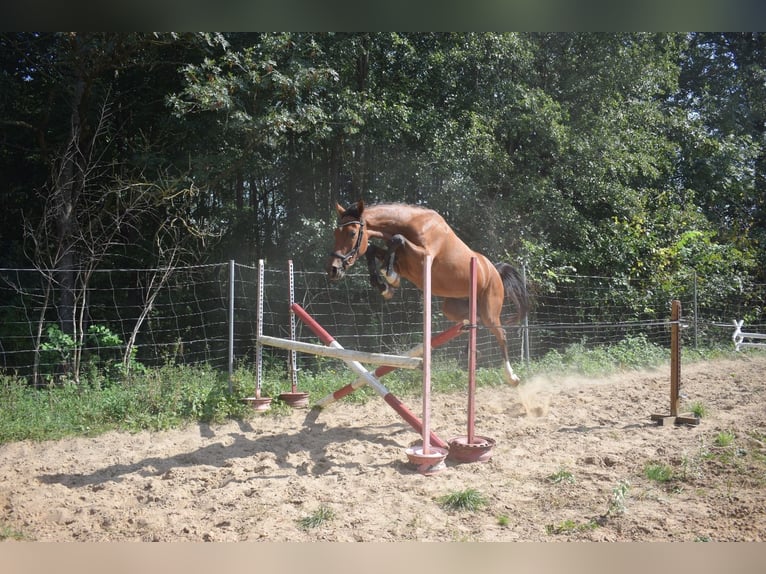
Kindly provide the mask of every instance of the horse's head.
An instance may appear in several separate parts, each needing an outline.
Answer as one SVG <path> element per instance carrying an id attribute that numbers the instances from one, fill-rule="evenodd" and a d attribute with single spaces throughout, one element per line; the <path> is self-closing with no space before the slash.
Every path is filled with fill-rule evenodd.
<path id="1" fill-rule="evenodd" d="M 360 200 L 353 206 L 347 209 L 336 203 L 336 208 L 339 218 L 339 223 L 334 232 L 334 247 L 329 257 L 326 268 L 330 280 L 340 280 L 344 275 L 346 270 L 354 264 L 360 255 L 364 254 L 368 247 L 368 234 L 363 217 L 364 205 Z"/>

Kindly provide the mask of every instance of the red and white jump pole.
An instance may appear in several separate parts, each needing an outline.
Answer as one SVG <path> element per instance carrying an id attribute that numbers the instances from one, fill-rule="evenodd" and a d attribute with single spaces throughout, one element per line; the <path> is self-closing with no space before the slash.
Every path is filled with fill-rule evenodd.
<path id="1" fill-rule="evenodd" d="M 339 356 L 349 367 L 353 371 L 360 376 L 361 380 L 368 384 L 417 432 L 422 434 L 424 430 L 423 423 L 403 402 L 394 395 L 369 371 L 358 361 L 352 360 L 345 356 Z M 321 325 L 298 304 L 294 302 L 292 309 L 296 316 L 307 325 L 318 338 L 326 345 L 331 348 L 344 349 Z M 447 448 L 447 443 L 429 430 L 429 439 L 431 443 L 441 448 Z M 385 369 L 387 373 L 397 368 L 396 366 L 383 365 L 379 369 Z"/>
<path id="2" fill-rule="evenodd" d="M 360 377 L 355 381 L 350 383 L 319 400 L 316 405 L 323 408 L 355 391 L 365 385 L 367 381 L 364 377 Z M 460 335 L 464 332 L 464 328 L 463 324 L 456 324 L 437 335 L 432 337 L 431 344 L 431 348 L 434 349 L 446 343 Z M 385 375 L 397 369 L 397 367 L 389 365 L 381 365 L 372 374 L 375 378 L 379 379 Z M 408 357 L 418 357 L 422 356 L 424 345 L 420 344 L 403 354 Z"/>

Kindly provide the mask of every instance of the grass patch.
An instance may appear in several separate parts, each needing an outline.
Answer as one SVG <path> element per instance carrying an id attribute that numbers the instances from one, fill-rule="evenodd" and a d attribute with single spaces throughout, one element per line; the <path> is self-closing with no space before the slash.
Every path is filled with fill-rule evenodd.
<path id="1" fill-rule="evenodd" d="M 702 418 L 707 416 L 708 412 L 707 408 L 702 402 L 696 401 L 691 404 L 689 408 L 692 413 L 698 418 Z"/>
<path id="2" fill-rule="evenodd" d="M 730 446 L 733 442 L 735 438 L 734 433 L 730 431 L 720 431 L 716 436 L 714 440 L 714 444 L 719 447 L 726 447 Z"/>
<path id="3" fill-rule="evenodd" d="M 675 478 L 673 469 L 668 465 L 660 463 L 648 463 L 644 469 L 645 476 L 650 480 L 661 483 L 667 483 Z"/>
<path id="4" fill-rule="evenodd" d="M 547 479 L 550 482 L 554 484 L 567 483 L 575 483 L 575 479 L 572 473 L 563 469 L 548 476 Z"/>
<path id="5" fill-rule="evenodd" d="M 612 490 L 612 494 L 604 518 L 607 518 L 624 514 L 626 509 L 625 504 L 630 488 L 630 483 L 627 481 L 622 481 Z"/>
<path id="6" fill-rule="evenodd" d="M 26 535 L 19 531 L 14 528 L 7 525 L 0 525 L 0 541 L 11 540 L 21 541 L 30 540 Z"/>
<path id="7" fill-rule="evenodd" d="M 452 493 L 439 497 L 436 501 L 445 509 L 455 511 L 477 511 L 489 504 L 487 500 L 479 491 L 471 488 Z"/>
<path id="8" fill-rule="evenodd" d="M 93 436 L 114 429 L 130 431 L 149 430 L 166 430 L 192 421 L 221 422 L 229 418 L 242 418 L 248 415 L 248 407 L 240 402 L 241 395 L 236 393 L 229 394 L 227 378 L 210 367 L 167 366 L 141 373 L 127 381 L 106 384 L 101 381 L 67 382 L 40 388 L 31 387 L 22 380 L 14 377 L 0 376 L 0 443 L 21 440 L 52 440 L 75 435 Z"/>
<path id="9" fill-rule="evenodd" d="M 304 530 L 308 530 L 319 527 L 326 524 L 335 518 L 335 514 L 332 509 L 324 505 L 322 505 L 310 515 L 299 520 L 298 521 L 299 527 Z"/>
<path id="10" fill-rule="evenodd" d="M 546 532 L 550 535 L 575 534 L 594 530 L 599 527 L 598 523 L 594 520 L 590 520 L 586 522 L 579 522 L 569 519 L 567 519 L 556 525 L 551 524 L 546 526 Z"/>

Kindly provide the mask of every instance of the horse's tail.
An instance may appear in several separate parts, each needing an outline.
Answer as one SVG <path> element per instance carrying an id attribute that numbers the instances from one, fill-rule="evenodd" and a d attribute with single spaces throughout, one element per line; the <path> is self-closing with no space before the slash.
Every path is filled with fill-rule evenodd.
<path id="1" fill-rule="evenodd" d="M 501 262 L 495 264 L 495 268 L 499 273 L 502 280 L 506 297 L 510 298 L 516 307 L 517 311 L 516 322 L 520 322 L 523 317 L 527 314 L 530 308 L 530 298 L 524 281 L 522 277 L 516 269 L 508 263 Z"/>

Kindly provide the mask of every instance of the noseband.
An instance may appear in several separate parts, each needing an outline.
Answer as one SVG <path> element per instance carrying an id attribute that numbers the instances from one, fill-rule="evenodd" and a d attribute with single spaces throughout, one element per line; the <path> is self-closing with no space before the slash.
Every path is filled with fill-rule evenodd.
<path id="1" fill-rule="evenodd" d="M 349 260 L 358 254 L 362 243 L 365 225 L 364 221 L 361 219 L 357 221 L 350 221 L 342 223 L 337 227 L 341 228 L 353 224 L 358 224 L 360 227 L 359 232 L 357 236 L 355 245 L 348 253 L 344 255 L 336 251 L 330 254 L 330 256 L 339 259 L 344 270 L 350 266 Z"/>

